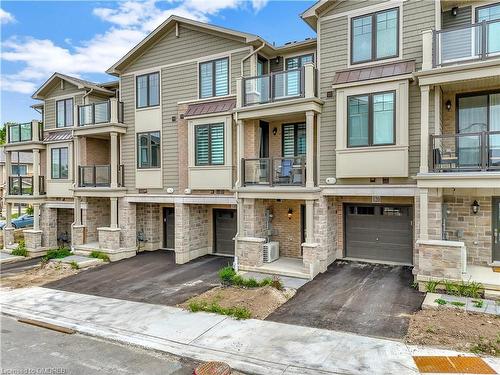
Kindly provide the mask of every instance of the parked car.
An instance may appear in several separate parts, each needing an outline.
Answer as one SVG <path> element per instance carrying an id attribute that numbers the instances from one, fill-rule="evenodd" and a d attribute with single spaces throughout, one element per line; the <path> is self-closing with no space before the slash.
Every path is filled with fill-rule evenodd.
<path id="1" fill-rule="evenodd" d="M 15 219 L 11 220 L 12 227 L 16 229 L 19 228 L 23 228 L 33 226 L 34 220 L 34 219 L 33 215 L 24 214 Z M 5 221 L 1 221 L 0 224 L 0 229 L 2 229 L 5 227 L 6 223 Z"/>

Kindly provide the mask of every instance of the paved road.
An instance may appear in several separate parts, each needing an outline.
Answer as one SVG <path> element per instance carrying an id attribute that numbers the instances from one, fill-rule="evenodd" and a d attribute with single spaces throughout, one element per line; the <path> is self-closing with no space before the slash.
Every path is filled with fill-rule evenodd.
<path id="1" fill-rule="evenodd" d="M 174 306 L 206 291 L 220 284 L 217 273 L 220 268 L 232 263 L 232 258 L 215 256 L 204 256 L 182 265 L 175 264 L 174 252 L 159 250 L 152 252 L 144 252 L 135 257 L 127 259 L 84 271 L 72 276 L 46 284 L 43 287 L 91 295 L 141 302 Z"/>
<path id="2" fill-rule="evenodd" d="M 62 372 L 51 372 L 55 374 L 76 375 L 114 374 L 175 375 L 191 375 L 196 362 L 170 355 L 162 354 L 137 348 L 108 342 L 77 334 L 69 335 L 17 322 L 16 320 L 8 317 L 1 316 L 1 353 L 0 374 L 16 373 L 11 370 L 49 368 L 62 370 Z M 19 373 L 50 373 L 48 372 L 38 372 L 16 372 Z"/>
<path id="3" fill-rule="evenodd" d="M 412 276 L 410 267 L 384 265 L 341 261 L 337 261 L 330 266 L 327 271 L 299 289 L 296 295 L 270 315 L 267 320 L 291 324 L 350 332 L 370 336 L 400 339 L 404 337 L 408 328 L 410 314 L 420 309 L 425 295 L 411 288 Z"/>

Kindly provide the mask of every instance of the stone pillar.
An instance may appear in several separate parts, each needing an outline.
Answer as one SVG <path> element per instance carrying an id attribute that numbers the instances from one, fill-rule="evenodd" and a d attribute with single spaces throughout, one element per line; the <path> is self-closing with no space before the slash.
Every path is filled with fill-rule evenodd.
<path id="1" fill-rule="evenodd" d="M 117 200 L 119 199 L 115 197 L 111 197 L 110 200 L 110 227 L 113 228 L 117 228 L 118 226 L 118 205 Z"/>
<path id="2" fill-rule="evenodd" d="M 39 229 L 40 231 L 40 205 L 38 204 L 33 204 L 33 214 L 34 220 L 33 229 L 38 231 Z"/>
<path id="3" fill-rule="evenodd" d="M 40 228 L 43 234 L 42 237 L 42 246 L 50 249 L 57 248 L 57 209 L 53 208 L 49 208 L 42 204 L 40 211 Z"/>
<path id="4" fill-rule="evenodd" d="M 4 248 L 6 248 L 6 249 L 10 247 L 14 244 L 14 228 L 10 227 L 10 228 L 5 227 L 3 230 L 4 240 Z"/>
<path id="5" fill-rule="evenodd" d="M 181 264 L 189 262 L 189 207 L 187 204 L 177 203 L 175 205 L 175 260 L 177 264 Z"/>
<path id="6" fill-rule="evenodd" d="M 209 250 L 209 211 L 207 205 L 193 205 L 176 203 L 175 208 L 175 247 L 176 263 L 181 264 L 185 263 L 200 256 L 208 254 Z"/>
<path id="7" fill-rule="evenodd" d="M 81 219 L 81 198 L 79 197 L 74 197 L 74 205 L 75 203 L 74 210 L 74 221 L 75 225 L 80 225 L 82 224 Z"/>
<path id="8" fill-rule="evenodd" d="M 421 86 L 421 124 L 420 128 L 421 132 L 421 142 L 420 165 L 420 173 L 427 173 L 429 169 L 429 115 L 430 93 L 430 86 Z"/>
<path id="9" fill-rule="evenodd" d="M 137 216 L 136 211 L 136 204 L 127 202 L 124 198 L 120 198 L 118 202 L 119 215 L 120 237 L 120 247 L 127 249 L 136 249 L 137 245 L 137 241 L 136 240 L 137 236 L 136 221 Z"/>
<path id="10" fill-rule="evenodd" d="M 33 149 L 32 154 L 33 152 L 33 182 L 32 186 L 33 192 L 33 196 L 38 196 L 40 193 L 40 177 L 39 179 L 40 173 L 40 153 L 38 149 Z"/>
<path id="11" fill-rule="evenodd" d="M 419 191 L 419 211 L 420 215 L 419 219 L 420 239 L 423 240 L 428 240 L 428 189 L 421 188 Z"/>
<path id="12" fill-rule="evenodd" d="M 11 224 L 12 217 L 11 219 L 12 213 L 12 203 L 7 203 L 6 206 L 6 223 L 5 228 L 12 228 L 12 222 Z"/>
<path id="13" fill-rule="evenodd" d="M 74 223 L 71 228 L 72 228 L 71 238 L 73 246 L 77 246 L 82 245 L 85 243 L 85 226 L 84 226 L 80 224 L 76 224 Z"/>
<path id="14" fill-rule="evenodd" d="M 110 156 L 110 163 L 111 183 L 111 188 L 117 188 L 118 186 L 118 134 L 115 132 L 111 132 L 110 135 L 111 139 Z"/>
<path id="15" fill-rule="evenodd" d="M 315 160 L 314 155 L 314 112 L 309 110 L 306 114 L 306 187 L 314 187 L 314 167 L 315 169 L 314 160 Z"/>
<path id="16" fill-rule="evenodd" d="M 30 253 L 36 253 L 42 251 L 42 231 L 33 229 L 33 230 L 23 230 L 25 245 L 27 249 Z M 34 255 L 36 254 L 32 254 L 30 255 Z"/>
<path id="17" fill-rule="evenodd" d="M 306 243 L 310 243 L 309 244 L 314 242 L 314 201 L 310 200 L 307 200 L 306 203 Z"/>

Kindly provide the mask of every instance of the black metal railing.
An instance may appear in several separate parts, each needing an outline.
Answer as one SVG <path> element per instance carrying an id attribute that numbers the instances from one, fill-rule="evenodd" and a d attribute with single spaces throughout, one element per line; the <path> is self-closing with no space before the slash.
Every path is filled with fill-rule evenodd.
<path id="1" fill-rule="evenodd" d="M 8 124 L 7 135 L 7 143 L 29 142 L 37 139 L 33 136 L 36 134 L 38 135 L 38 140 L 43 140 L 43 122 L 26 122 L 28 123 L 12 124 Z M 36 124 L 38 124 L 38 128 L 36 128 Z"/>
<path id="2" fill-rule="evenodd" d="M 488 132 L 481 132 L 458 134 L 430 135 L 430 169 L 434 172 L 450 172 L 483 171 L 500 170 L 500 131 L 492 131 Z"/>
<path id="3" fill-rule="evenodd" d="M 33 195 L 33 176 L 9 176 L 9 195 Z M 45 180 L 44 176 L 39 176 L 39 194 L 44 196 L 45 192 Z"/>
<path id="4" fill-rule="evenodd" d="M 433 40 L 433 67 L 439 66 L 483 60 L 496 56 L 500 56 L 500 20 L 492 20 L 474 24 L 434 31 Z"/>
<path id="5" fill-rule="evenodd" d="M 271 186 L 277 185 L 292 186 L 305 186 L 306 178 L 306 159 L 301 155 L 296 157 L 278 157 L 246 159 L 241 159 L 241 180 L 244 186 L 266 185 Z"/>
<path id="6" fill-rule="evenodd" d="M 80 166 L 78 171 L 79 175 L 79 187 L 111 187 L 111 165 L 92 165 L 90 166 Z M 124 165 L 119 165 L 118 170 L 117 183 L 119 187 L 123 187 L 124 175 Z"/>
<path id="7" fill-rule="evenodd" d="M 78 105 L 78 126 L 81 126 L 99 124 L 108 123 L 112 121 L 112 106 L 111 101 L 104 101 L 106 102 L 93 103 L 85 105 Z M 118 122 L 123 124 L 123 102 L 117 101 L 116 112 L 117 110 L 116 117 Z"/>
<path id="8" fill-rule="evenodd" d="M 272 102 L 294 98 L 303 97 L 305 93 L 305 67 L 277 72 L 259 76 L 243 78 L 242 82 L 243 106 L 247 106 Z"/>

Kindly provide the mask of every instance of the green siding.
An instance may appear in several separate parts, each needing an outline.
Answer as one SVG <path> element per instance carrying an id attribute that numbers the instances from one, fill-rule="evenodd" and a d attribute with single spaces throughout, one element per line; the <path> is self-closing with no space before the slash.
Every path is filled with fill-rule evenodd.
<path id="1" fill-rule="evenodd" d="M 134 76 L 132 75 L 121 77 L 121 99 L 124 103 L 124 121 L 128 126 L 127 132 L 121 136 L 121 155 L 122 163 L 125 165 L 124 174 L 125 185 L 129 190 L 135 186 L 135 173 L 136 169 L 135 152 L 135 134 L 134 130 L 135 108 L 134 83 Z"/>

